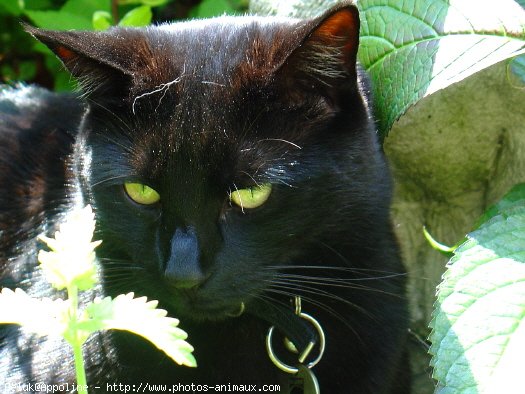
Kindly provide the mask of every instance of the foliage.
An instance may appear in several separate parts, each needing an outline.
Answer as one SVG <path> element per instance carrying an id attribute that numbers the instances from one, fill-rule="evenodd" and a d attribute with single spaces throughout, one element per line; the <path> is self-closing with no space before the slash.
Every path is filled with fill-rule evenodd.
<path id="1" fill-rule="evenodd" d="M 467 240 L 457 248 L 438 289 L 431 334 L 434 377 L 439 382 L 438 394 L 486 393 L 517 393 L 522 391 L 521 365 L 525 339 L 525 183 L 517 186 L 499 203 L 490 209 L 483 217 L 479 228 L 467 236 Z"/>
<path id="2" fill-rule="evenodd" d="M 455 250 L 439 290 L 432 326 L 432 364 L 435 368 L 434 376 L 439 382 L 438 393 L 515 393 L 523 391 L 520 379 L 520 353 L 525 345 L 524 322 L 525 310 L 525 291 L 523 284 L 525 277 L 525 186 L 518 186 L 479 220 L 474 231 L 461 246 L 448 248 L 436 242 L 425 232 L 433 247 L 448 255 Z M 362 21 L 359 60 L 370 75 L 381 136 L 385 137 L 395 120 L 419 100 L 495 63 L 522 54 L 525 46 L 525 22 L 524 1 L 503 0 L 496 3 L 486 0 L 358 0 Z M 251 0 L 250 9 L 282 15 L 311 16 L 317 14 L 319 2 L 315 0 L 293 0 L 284 7 L 279 0 Z M 523 87 L 525 83 L 525 61 L 522 55 L 509 62 L 509 75 L 514 85 Z"/>
<path id="3" fill-rule="evenodd" d="M 45 276 L 52 286 L 58 290 L 67 289 L 68 300 L 59 299 L 55 300 L 33 298 L 20 289 L 11 290 L 5 287 L 0 293 L 0 324 L 19 324 L 29 331 L 41 335 L 61 335 L 73 348 L 79 394 L 88 393 L 82 351 L 82 346 L 91 334 L 101 330 L 115 329 L 128 331 L 141 336 L 148 340 L 179 364 L 196 367 L 196 361 L 192 354 L 193 347 L 185 341 L 187 334 L 177 326 L 180 321 L 167 316 L 167 311 L 156 308 L 158 301 L 147 301 L 145 297 L 135 298 L 133 293 L 100 299 L 88 303 L 83 310 L 79 310 L 79 291 L 92 289 L 97 282 L 95 249 L 102 241 L 91 242 L 95 226 L 94 215 L 89 206 L 81 210 L 73 211 L 57 232 L 54 238 L 39 237 L 52 251 L 40 250 L 38 258 Z"/>
<path id="4" fill-rule="evenodd" d="M 432 323 L 431 348 L 434 377 L 439 382 L 438 393 L 514 393 L 520 387 L 519 354 L 525 343 L 525 288 L 523 284 L 525 276 L 525 187 L 521 185 L 512 190 L 500 203 L 488 210 L 478 223 L 479 228 L 469 235 L 461 246 L 448 249 L 434 243 L 432 244 L 443 252 L 455 251 L 438 292 Z M 491 1 L 453 0 L 443 1 L 413 0 L 409 1 L 389 0 L 360 0 L 359 5 L 364 18 L 361 33 L 360 61 L 371 76 L 382 136 L 386 135 L 395 120 L 420 99 L 463 79 L 491 65 L 524 52 L 525 42 L 525 13 L 522 7 L 512 0 L 499 1 L 496 7 Z M 510 66 L 515 75 L 523 78 L 523 57 L 517 57 Z"/>
<path id="5" fill-rule="evenodd" d="M 24 21 L 41 28 L 63 30 L 71 29 L 86 30 L 103 30 L 115 25 L 124 26 L 144 26 L 154 22 L 163 22 L 171 20 L 173 16 L 178 18 L 197 17 L 205 17 L 224 13 L 231 14 L 239 13 L 247 9 L 247 0 L 1 0 L 0 8 L 0 83 L 10 83 L 20 81 L 35 83 L 59 91 L 68 91 L 74 89 L 76 83 L 63 69 L 61 64 L 46 46 L 39 43 L 22 30 L 20 21 Z"/>
<path id="6" fill-rule="evenodd" d="M 514 0 L 501 0 L 495 8 L 491 0 L 455 0 L 441 1 L 360 0 L 358 4 L 363 18 L 361 35 L 359 59 L 374 81 L 373 90 L 381 132 L 385 136 L 395 120 L 420 99 L 463 79 L 491 65 L 520 53 L 525 46 L 525 12 Z"/>
<path id="7" fill-rule="evenodd" d="M 496 63 L 524 52 L 525 42 L 525 13 L 522 0 L 520 5 L 513 0 L 500 0 L 496 7 L 491 0 L 358 0 L 361 20 L 359 60 L 370 76 L 381 137 L 385 137 L 395 121 L 412 105 L 421 99 Z M 299 17 L 313 17 L 338 0 L 289 0 L 286 4 L 279 0 L 251 0 L 250 10 L 257 13 Z M 518 64 L 512 68 L 517 71 Z"/>

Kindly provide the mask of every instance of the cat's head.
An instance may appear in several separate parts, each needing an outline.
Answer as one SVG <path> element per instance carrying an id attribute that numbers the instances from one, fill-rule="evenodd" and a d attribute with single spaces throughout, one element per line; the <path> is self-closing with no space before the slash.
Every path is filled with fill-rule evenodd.
<path id="1" fill-rule="evenodd" d="M 79 81 L 90 106 L 82 123 L 76 154 L 79 174 L 86 198 L 96 207 L 99 235 L 103 240 L 102 257 L 104 277 L 120 291 L 133 290 L 157 299 L 178 312 L 202 318 L 215 318 L 234 313 L 242 303 L 267 297 L 266 289 L 277 284 L 272 278 L 277 266 L 318 263 L 319 250 L 366 238 L 369 212 L 384 210 L 389 205 L 378 188 L 388 188 L 381 179 L 382 165 L 370 116 L 360 90 L 356 61 L 359 27 L 358 10 L 347 2 L 312 20 L 246 17 L 225 17 L 138 29 L 115 28 L 102 32 L 54 32 L 29 28 L 30 32 L 50 47 Z"/>

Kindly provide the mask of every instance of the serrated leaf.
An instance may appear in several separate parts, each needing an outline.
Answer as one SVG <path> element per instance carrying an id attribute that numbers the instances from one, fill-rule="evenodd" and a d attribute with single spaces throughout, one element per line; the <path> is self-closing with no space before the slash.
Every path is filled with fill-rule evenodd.
<path id="1" fill-rule="evenodd" d="M 522 381 L 522 354 L 525 347 L 525 199 L 516 200 L 516 196 L 525 194 L 525 185 L 520 185 L 504 198 L 496 214 L 487 216 L 487 220 L 475 231 L 468 235 L 468 240 L 457 249 L 439 286 L 436 305 L 431 324 L 431 349 L 434 378 L 438 380 L 439 386 L 437 393 L 453 393 L 457 394 L 476 393 L 501 393 L 510 394 L 523 392 Z"/>
<path id="2" fill-rule="evenodd" d="M 121 26 L 134 27 L 139 27 L 146 26 L 150 24 L 152 19 L 152 12 L 150 6 L 141 6 L 133 9 L 126 13 L 117 25 Z"/>
<path id="3" fill-rule="evenodd" d="M 525 45 L 525 12 L 514 0 L 501 0 L 496 3 L 490 0 L 359 0 L 362 21 L 359 59 L 372 78 L 373 92 L 382 136 L 386 135 L 395 120 L 418 100 L 465 78 L 491 65 L 520 53 Z"/>
<path id="4" fill-rule="evenodd" d="M 41 335 L 60 335 L 67 329 L 67 313 L 68 303 L 62 299 L 55 300 L 51 300 L 47 298 L 41 299 L 37 299 L 33 298 L 20 289 L 11 290 L 4 287 L 0 293 L 0 324 L 15 324 L 23 326 L 26 330 Z"/>
<path id="5" fill-rule="evenodd" d="M 104 329 L 113 329 L 129 331 L 146 339 L 163 351 L 178 364 L 195 367 L 197 362 L 192 354 L 194 348 L 185 341 L 187 334 L 177 326 L 179 322 L 176 318 L 167 317 L 167 312 L 162 309 L 155 309 L 158 303 L 157 301 L 147 301 L 146 297 L 134 298 L 133 292 L 125 295 L 120 295 L 113 299 L 109 297 L 96 300 L 85 309 L 90 319 L 80 325 L 81 329 L 93 332 Z"/>

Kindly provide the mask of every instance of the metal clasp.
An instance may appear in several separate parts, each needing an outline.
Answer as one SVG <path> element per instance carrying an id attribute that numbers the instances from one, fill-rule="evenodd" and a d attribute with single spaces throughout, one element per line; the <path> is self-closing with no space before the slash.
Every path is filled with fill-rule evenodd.
<path id="1" fill-rule="evenodd" d="M 322 358 L 325 350 L 325 334 L 319 322 L 311 316 L 301 311 L 301 298 L 297 296 L 295 298 L 295 314 L 312 324 L 317 332 L 319 337 L 319 353 L 317 358 L 305 365 L 309 369 L 310 369 L 317 365 Z M 275 327 L 273 325 L 268 331 L 266 338 L 266 348 L 270 359 L 277 367 L 283 371 L 291 374 L 295 374 L 299 372 L 299 368 L 287 364 L 281 361 L 275 353 L 272 344 L 272 337 Z M 314 342 L 310 342 L 302 353 L 298 356 L 298 363 L 303 364 L 316 344 Z M 296 353 L 292 347 L 289 351 Z M 286 340 L 293 345 L 287 338 Z"/>

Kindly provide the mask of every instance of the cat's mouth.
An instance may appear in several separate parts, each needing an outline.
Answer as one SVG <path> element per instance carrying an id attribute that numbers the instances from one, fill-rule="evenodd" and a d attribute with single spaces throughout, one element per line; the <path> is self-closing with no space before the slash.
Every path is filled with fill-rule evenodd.
<path id="1" fill-rule="evenodd" d="M 222 320 L 239 317 L 244 313 L 244 303 L 240 302 L 238 305 L 230 306 L 231 305 L 225 306 L 200 306 L 194 305 L 188 308 L 185 312 L 180 311 L 189 317 L 189 318 L 200 321 L 209 320 L 215 321 Z"/>
<path id="2" fill-rule="evenodd" d="M 245 308 L 245 304 L 242 300 L 227 302 L 223 300 L 215 299 L 201 295 L 196 291 L 172 291 L 170 297 L 170 303 L 173 307 L 175 316 L 183 318 L 187 318 L 198 321 L 211 320 L 215 321 L 238 317 L 244 313 Z"/>

